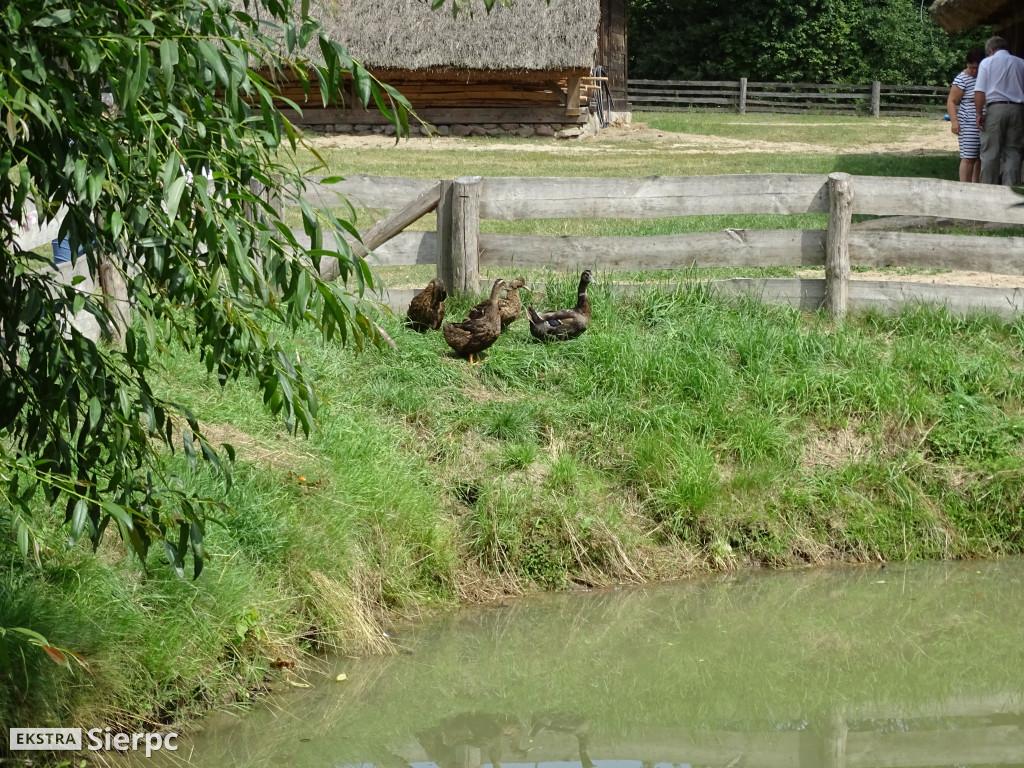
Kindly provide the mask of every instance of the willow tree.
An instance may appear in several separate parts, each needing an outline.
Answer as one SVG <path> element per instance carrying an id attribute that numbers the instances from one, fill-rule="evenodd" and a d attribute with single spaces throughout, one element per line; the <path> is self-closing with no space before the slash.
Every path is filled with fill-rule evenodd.
<path id="1" fill-rule="evenodd" d="M 396 92 L 375 80 L 309 16 L 308 0 L 144 0 L 37 0 L 11 3 L 0 14 L 0 379 L 0 535 L 16 538 L 24 556 L 40 558 L 37 533 L 46 516 L 61 515 L 72 544 L 87 535 L 96 544 L 111 521 L 144 561 L 151 545 L 160 545 L 180 573 L 191 551 L 196 576 L 202 570 L 204 526 L 221 501 L 198 498 L 169 470 L 168 451 L 182 450 L 193 466 L 205 460 L 229 482 L 230 447 L 211 447 L 189 410 L 155 395 L 149 381 L 156 361 L 174 339 L 199 356 L 222 383 L 245 375 L 258 381 L 267 405 L 292 429 L 311 430 L 317 403 L 310 372 L 277 340 L 310 323 L 330 342 L 360 346 L 380 339 L 361 302 L 374 288 L 371 270 L 349 250 L 340 233 L 356 233 L 352 223 L 301 202 L 301 218 L 312 246 L 301 245 L 260 190 L 303 187 L 300 169 L 284 160 L 303 138 L 282 114 L 274 83 L 289 71 L 301 78 L 311 98 L 326 102 L 348 91 L 387 114 L 401 136 L 408 133 L 408 105 Z M 60 229 L 95 278 L 102 268 L 121 275 L 134 321 L 117 344 L 91 341 L 66 321 L 70 312 L 91 314 L 107 332 L 116 328 L 110 301 L 59 282 L 53 269 L 17 245 L 16 230 L 33 208 L 42 223 L 67 210 Z M 326 256 L 339 257 L 342 281 L 324 282 L 317 265 Z M 308 45 L 319 49 L 318 65 L 303 57 Z"/>

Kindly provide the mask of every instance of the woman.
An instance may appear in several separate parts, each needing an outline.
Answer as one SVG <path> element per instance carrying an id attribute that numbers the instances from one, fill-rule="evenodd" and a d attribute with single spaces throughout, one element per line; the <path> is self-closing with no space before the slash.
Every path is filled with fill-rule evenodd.
<path id="1" fill-rule="evenodd" d="M 980 182 L 980 136 L 976 123 L 976 116 L 974 102 L 974 89 L 980 61 L 983 57 L 982 48 L 970 48 L 966 55 L 966 68 L 954 79 L 947 102 L 947 111 L 950 117 L 952 133 L 958 136 L 960 158 L 959 177 L 960 182 Z"/>

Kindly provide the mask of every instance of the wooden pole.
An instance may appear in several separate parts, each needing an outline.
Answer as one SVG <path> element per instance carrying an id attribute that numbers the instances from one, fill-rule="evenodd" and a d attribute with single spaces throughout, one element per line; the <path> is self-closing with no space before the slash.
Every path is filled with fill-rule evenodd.
<path id="1" fill-rule="evenodd" d="M 447 290 L 451 291 L 454 287 L 454 272 L 452 262 L 452 190 L 454 182 L 446 179 L 441 181 L 439 201 L 437 208 L 436 242 L 437 252 L 436 264 L 437 268 L 437 277 L 441 279 Z"/>
<path id="2" fill-rule="evenodd" d="M 478 290 L 479 270 L 479 214 L 482 180 L 481 176 L 465 176 L 454 179 L 452 190 L 451 223 L 451 242 L 452 282 L 450 290 L 465 292 L 474 292 Z"/>
<path id="3" fill-rule="evenodd" d="M 852 179 L 849 174 L 836 172 L 828 175 L 829 201 L 828 229 L 826 234 L 825 295 L 825 303 L 831 316 L 837 320 L 843 319 L 847 313 L 850 275 L 849 240 L 851 228 L 854 194 Z"/>
<path id="4" fill-rule="evenodd" d="M 401 208 L 393 211 L 361 234 L 362 243 L 352 241 L 351 249 L 354 256 L 365 257 L 369 252 L 391 239 L 411 224 L 437 207 L 440 195 L 441 183 L 438 182 Z M 336 279 L 341 273 L 337 258 L 326 257 L 321 260 L 320 273 L 321 278 L 328 281 Z"/>
<path id="5" fill-rule="evenodd" d="M 739 98 L 739 104 L 738 111 L 740 115 L 744 115 L 746 110 L 747 90 L 747 86 L 748 80 L 745 76 L 740 79 Z"/>
<path id="6" fill-rule="evenodd" d="M 581 80 L 580 76 L 569 76 L 567 79 L 566 104 L 566 116 L 579 116 L 581 112 L 581 105 L 580 92 Z"/>
<path id="7" fill-rule="evenodd" d="M 871 116 L 877 118 L 880 114 L 880 82 L 876 80 L 872 82 L 871 97 Z"/>

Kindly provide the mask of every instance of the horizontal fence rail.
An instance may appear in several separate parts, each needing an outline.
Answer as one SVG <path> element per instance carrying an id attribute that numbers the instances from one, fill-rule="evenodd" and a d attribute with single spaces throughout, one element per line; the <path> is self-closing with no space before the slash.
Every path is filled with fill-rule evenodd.
<path id="1" fill-rule="evenodd" d="M 877 81 L 867 84 L 835 84 L 755 82 L 742 78 L 737 81 L 671 81 L 632 79 L 627 82 L 629 103 L 632 108 L 647 111 L 674 111 L 691 108 L 728 109 L 742 114 L 749 112 L 796 113 L 805 112 L 825 112 L 830 114 L 916 116 L 944 109 L 949 91 L 949 87 L 883 84 Z"/>
<path id="2" fill-rule="evenodd" d="M 853 280 L 850 267 L 965 270 L 1014 275 L 1024 275 L 1024 237 L 935 234 L 884 230 L 884 218 L 863 229 L 849 226 L 854 214 L 951 218 L 1024 227 L 1024 198 L 1004 187 L 919 178 L 794 174 L 760 174 L 695 177 L 573 178 L 466 177 L 442 184 L 437 211 L 442 230 L 461 232 L 461 252 L 453 257 L 452 237 L 432 231 L 403 231 L 375 245 L 370 262 L 382 266 L 434 264 L 441 270 L 449 260 L 446 279 L 453 290 L 479 290 L 478 273 L 481 266 L 515 269 L 540 268 L 574 272 L 586 268 L 608 271 L 781 266 L 825 268 L 825 278 L 741 279 L 714 282 L 723 293 L 747 293 L 809 309 L 825 308 L 840 317 L 850 308 L 893 310 L 909 302 L 933 302 L 960 313 L 978 309 L 1012 318 L 1024 309 L 1024 290 L 906 282 Z M 643 218 L 765 213 L 782 215 L 826 213 L 827 229 L 740 229 L 656 236 L 594 237 L 480 233 L 480 221 L 567 218 Z M 341 194 L 366 207 L 395 211 L 388 219 L 407 220 L 402 211 L 420 211 L 423 199 L 436 189 L 439 181 L 356 176 L 330 184 L 311 184 L 306 196 L 320 204 L 339 205 Z M 389 303 L 402 312 L 415 291 L 394 292 Z M 458 189 L 459 205 L 444 199 Z"/>

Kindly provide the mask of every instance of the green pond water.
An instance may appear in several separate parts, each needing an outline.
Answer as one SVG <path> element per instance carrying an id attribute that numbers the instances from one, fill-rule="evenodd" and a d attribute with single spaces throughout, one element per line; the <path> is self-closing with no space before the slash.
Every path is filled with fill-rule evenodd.
<path id="1" fill-rule="evenodd" d="M 464 610 L 395 634 L 401 654 L 385 658 L 334 658 L 321 673 L 301 675 L 312 688 L 290 690 L 233 717 L 222 713 L 206 718 L 202 732 L 183 738 L 174 761 L 203 767 L 402 768 L 611 768 L 968 766 L 1024 766 L 1024 560 L 927 564 L 777 572 L 751 572 L 648 587 L 553 595 Z"/>

